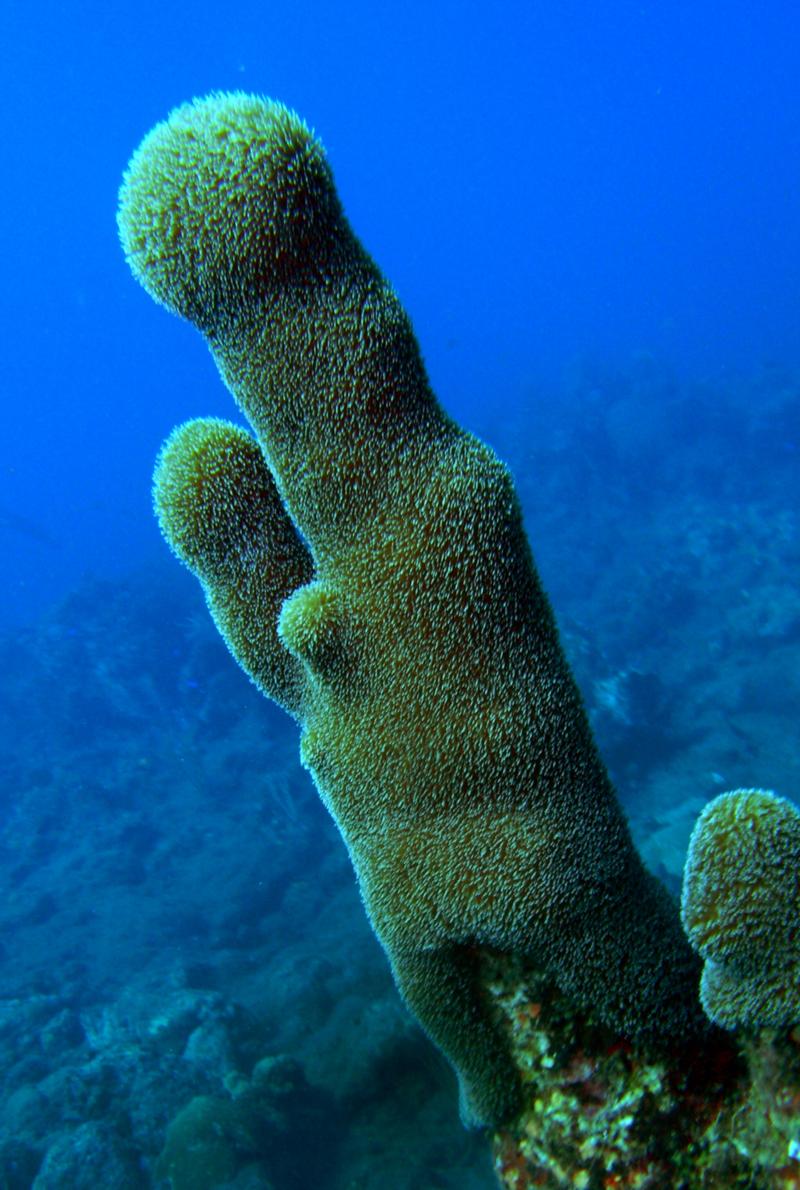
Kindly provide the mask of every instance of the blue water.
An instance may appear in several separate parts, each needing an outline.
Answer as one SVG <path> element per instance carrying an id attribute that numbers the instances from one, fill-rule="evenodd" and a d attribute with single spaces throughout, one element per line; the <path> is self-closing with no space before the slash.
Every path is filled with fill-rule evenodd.
<path id="1" fill-rule="evenodd" d="M 479 422 L 483 409 L 523 409 L 531 387 L 541 382 L 552 393 L 573 357 L 592 350 L 622 358 L 644 347 L 691 376 L 770 358 L 795 363 L 798 353 L 796 299 L 800 277 L 800 36 L 800 18 L 793 4 L 725 4 L 585 3 L 388 5 L 239 3 L 232 12 L 215 5 L 172 3 L 7 5 L 2 19 L 3 70 L 9 115 L 4 133 L 6 184 L 0 210 L 4 248 L 5 429 L 0 508 L 35 522 L 58 546 L 10 528 L 2 531 L 13 565 L 0 594 L 0 618 L 13 623 L 46 606 L 83 572 L 120 573 L 160 548 L 148 513 L 150 460 L 170 425 L 191 413 L 229 410 L 197 336 L 164 317 L 132 283 L 115 241 L 115 197 L 122 168 L 144 132 L 179 102 L 214 89 L 245 88 L 275 96 L 298 109 L 324 138 L 352 224 L 392 281 L 413 316 L 436 389 L 453 413 Z"/>
<path id="2" fill-rule="evenodd" d="M 345 4 L 52 3 L 6 5 L 0 24 L 5 101 L 2 242 L 4 445 L 0 461 L 0 541 L 7 564 L 0 592 L 3 949 L 0 982 L 9 1074 L 0 1111 L 0 1184 L 16 1187 L 51 1185 L 78 1185 L 68 1159 L 76 1128 L 89 1128 L 109 1185 L 148 1185 L 167 1122 L 195 1093 L 214 1093 L 224 1072 L 284 1053 L 329 1097 L 345 1054 L 347 1092 L 328 1143 L 340 1179 L 375 1188 L 387 1167 L 414 1171 L 401 1186 L 491 1185 L 480 1145 L 463 1150 L 449 1075 L 401 1013 L 333 832 L 296 760 L 294 731 L 251 690 L 205 622 L 202 600 L 164 547 L 150 510 L 150 477 L 157 448 L 174 424 L 193 415 L 234 415 L 200 336 L 157 307 L 132 280 L 117 243 L 114 214 L 120 175 L 141 136 L 179 102 L 213 90 L 252 89 L 294 106 L 324 140 L 349 220 L 410 311 L 435 389 L 451 414 L 489 439 L 515 470 L 538 561 L 597 730 L 648 862 L 674 887 L 694 813 L 718 789 L 754 783 L 797 794 L 796 728 L 800 634 L 797 454 L 800 450 L 800 11 L 795 4 L 582 2 Z M 187 1069 L 161 1100 L 154 1094 L 153 1019 L 168 1017 L 181 1044 L 234 1003 L 259 1019 Z M 101 1056 L 117 1072 L 101 1108 L 90 1068 Z M 280 1167 L 276 1187 L 307 1184 Z M 66 1073 L 89 1089 L 69 1101 Z M 318 1109 L 330 1124 L 335 1096 Z M 120 1054 L 138 1054 L 132 1076 Z"/>

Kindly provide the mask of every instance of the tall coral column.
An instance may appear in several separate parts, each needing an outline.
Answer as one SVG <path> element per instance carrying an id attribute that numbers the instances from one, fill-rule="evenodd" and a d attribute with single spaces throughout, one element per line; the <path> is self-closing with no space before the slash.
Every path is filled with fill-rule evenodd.
<path id="1" fill-rule="evenodd" d="M 279 104 L 243 94 L 217 95 L 181 107 L 147 136 L 130 163 L 121 192 L 119 227 L 129 265 L 148 293 L 203 331 L 223 377 L 252 426 L 255 440 L 227 422 L 199 421 L 177 429 L 163 450 L 156 473 L 155 501 L 163 532 L 177 554 L 201 578 L 214 619 L 244 670 L 302 723 L 301 753 L 348 846 L 372 925 L 387 952 L 400 992 L 459 1074 L 463 1118 L 469 1123 L 497 1123 L 513 1115 L 520 1101 L 515 1061 L 479 974 L 482 953 L 526 954 L 578 1006 L 592 1007 L 612 1027 L 642 1043 L 679 1042 L 704 1032 L 697 996 L 699 964 L 682 936 L 675 907 L 641 865 L 593 739 L 529 551 L 511 478 L 490 449 L 448 419 L 431 392 L 407 315 L 345 221 L 323 149 L 300 119 Z"/>

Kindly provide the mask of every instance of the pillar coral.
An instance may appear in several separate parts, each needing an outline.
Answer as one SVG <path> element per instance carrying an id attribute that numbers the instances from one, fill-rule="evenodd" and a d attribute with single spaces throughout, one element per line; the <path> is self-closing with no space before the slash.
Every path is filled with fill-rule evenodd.
<path id="1" fill-rule="evenodd" d="M 701 1000 L 708 1017 L 725 1028 L 788 1028 L 800 1021 L 800 940 L 797 929 L 800 918 L 800 813 L 792 803 L 766 790 L 742 789 L 720 795 L 706 806 L 696 824 L 691 838 L 684 874 L 682 918 L 688 937 L 705 962 L 701 984 Z"/>
<path id="2" fill-rule="evenodd" d="M 706 1028 L 696 995 L 700 964 L 682 934 L 676 908 L 641 863 L 592 735 L 531 556 L 510 475 L 491 450 L 447 417 L 431 391 L 408 317 L 346 221 L 321 144 L 299 118 L 278 103 L 236 92 L 213 95 L 178 108 L 143 140 L 124 177 L 117 221 L 132 272 L 152 297 L 200 328 L 253 433 L 219 420 L 196 420 L 175 430 L 161 453 L 155 476 L 155 505 L 165 538 L 201 581 L 212 613 L 235 658 L 256 683 L 302 724 L 301 754 L 348 847 L 365 906 L 403 998 L 458 1074 L 464 1122 L 492 1126 L 512 1117 L 520 1103 L 518 1070 L 478 973 L 482 952 L 528 956 L 562 992 L 639 1045 L 685 1042 Z"/>

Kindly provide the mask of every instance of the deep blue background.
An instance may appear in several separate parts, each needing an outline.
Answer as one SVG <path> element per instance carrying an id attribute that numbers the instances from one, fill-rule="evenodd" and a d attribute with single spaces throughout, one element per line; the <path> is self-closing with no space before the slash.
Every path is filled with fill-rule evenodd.
<path id="1" fill-rule="evenodd" d="M 157 447 L 176 420 L 233 410 L 198 335 L 153 305 L 131 279 L 117 244 L 114 217 L 117 186 L 129 155 L 148 128 L 182 100 L 216 89 L 242 88 L 270 94 L 297 108 L 324 139 L 352 225 L 395 285 L 414 320 L 435 385 L 450 410 L 474 426 L 545 391 L 555 395 L 569 362 L 587 351 L 623 359 L 644 348 L 694 378 L 773 360 L 797 366 L 800 263 L 800 7 L 793 3 L 649 2 L 550 0 L 545 3 L 365 3 L 142 3 L 21 4 L 4 5 L 0 37 L 4 86 L 2 244 L 4 442 L 0 470 L 0 542 L 7 561 L 0 596 L 0 626 L 34 615 L 88 571 L 116 575 L 162 549 L 149 509 L 149 478 Z"/>

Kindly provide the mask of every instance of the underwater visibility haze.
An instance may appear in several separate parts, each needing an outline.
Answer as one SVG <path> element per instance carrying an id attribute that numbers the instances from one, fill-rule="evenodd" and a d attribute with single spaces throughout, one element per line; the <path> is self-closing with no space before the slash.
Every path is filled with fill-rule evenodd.
<path id="1" fill-rule="evenodd" d="M 10 564 L 0 606 L 0 730 L 3 734 L 0 1186 L 271 1190 L 524 1186 L 800 1187 L 800 954 L 797 943 L 800 483 L 800 17 L 791 6 L 608 4 L 601 9 L 565 4 L 318 5 L 10 6 L 3 16 L 6 77 L 13 101 L 5 197 L 6 448 L 0 479 L 0 527 Z"/>

